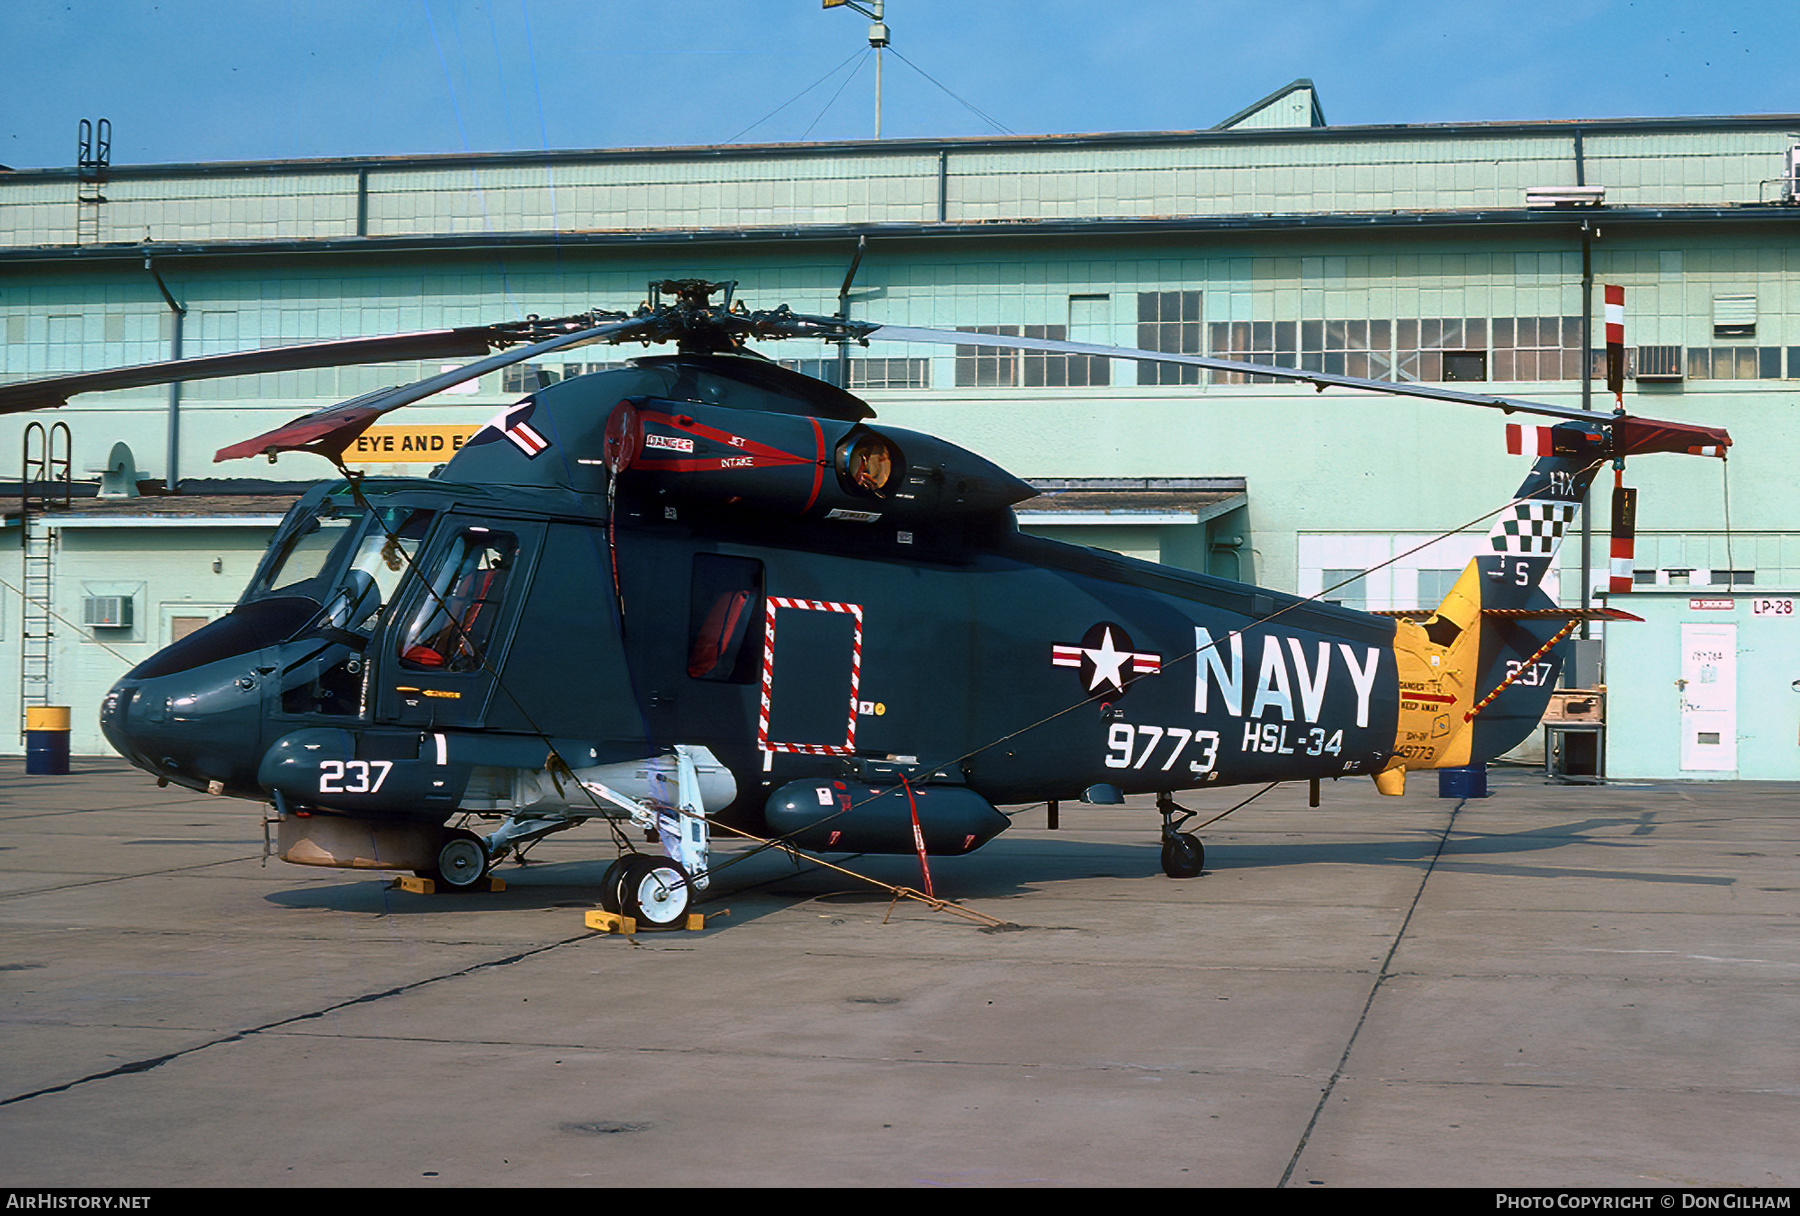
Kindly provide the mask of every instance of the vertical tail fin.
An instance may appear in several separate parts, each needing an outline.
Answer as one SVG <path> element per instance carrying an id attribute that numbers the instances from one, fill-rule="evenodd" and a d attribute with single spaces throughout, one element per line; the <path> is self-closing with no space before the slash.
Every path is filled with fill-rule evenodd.
<path id="1" fill-rule="evenodd" d="M 1461 766 L 1491 759 L 1511 749 L 1537 727 L 1559 674 L 1562 659 L 1557 646 L 1579 614 L 1560 611 L 1540 586 L 1577 514 L 1597 470 L 1612 454 L 1605 422 L 1507 427 L 1510 451 L 1538 456 L 1511 504 L 1500 513 L 1487 538 L 1489 549 L 1472 560 L 1438 609 L 1422 622 L 1399 621 L 1395 643 L 1400 686 L 1400 707 L 1394 758 L 1376 783 L 1386 792 L 1399 792 L 1404 770 Z"/>
<path id="2" fill-rule="evenodd" d="M 1664 452 L 1723 457 L 1732 441 L 1723 429 L 1637 418 L 1617 412 L 1551 426 L 1507 426 L 1509 450 L 1538 457 L 1515 497 L 1488 534 L 1489 550 L 1471 561 L 1441 606 L 1423 622 L 1399 621 L 1395 638 L 1400 707 L 1393 756 L 1375 782 L 1384 793 L 1401 793 L 1408 769 L 1452 767 L 1493 759 L 1519 744 L 1539 723 L 1562 664 L 1556 646 L 1580 619 L 1639 619 L 1613 608 L 1581 611 L 1560 610 L 1540 587 L 1600 465 L 1638 454 Z M 1627 492 L 1627 504 L 1635 510 L 1635 492 Z"/>
<path id="3" fill-rule="evenodd" d="M 1548 601 L 1538 587 L 1555 557 L 1564 535 L 1572 527 L 1597 469 L 1608 455 L 1606 429 L 1599 424 L 1566 423 L 1552 427 L 1508 425 L 1508 450 L 1539 456 L 1513 499 L 1495 523 L 1488 537 L 1491 552 L 1476 559 L 1483 583 L 1482 608 L 1524 608 Z"/>

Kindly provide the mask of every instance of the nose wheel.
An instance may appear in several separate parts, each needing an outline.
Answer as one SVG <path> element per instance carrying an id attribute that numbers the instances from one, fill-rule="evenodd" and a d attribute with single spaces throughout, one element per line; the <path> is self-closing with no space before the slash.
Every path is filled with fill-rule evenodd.
<path id="1" fill-rule="evenodd" d="M 1161 863 L 1164 873 L 1171 878 L 1192 878 L 1200 876 L 1204 871 L 1205 854 L 1204 847 L 1199 838 L 1190 833 L 1179 831 L 1180 825 L 1193 817 L 1195 812 L 1179 806 L 1168 794 L 1159 794 L 1156 806 L 1163 818 L 1162 829 Z"/>

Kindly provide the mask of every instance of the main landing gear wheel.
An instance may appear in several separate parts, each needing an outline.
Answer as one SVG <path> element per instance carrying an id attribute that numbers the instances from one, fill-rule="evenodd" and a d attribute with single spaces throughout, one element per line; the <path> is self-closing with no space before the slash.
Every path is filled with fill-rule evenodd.
<path id="1" fill-rule="evenodd" d="M 436 868 L 422 875 L 450 890 L 468 890 L 480 883 L 488 871 L 489 859 L 484 845 L 478 835 L 458 828 L 449 833 L 438 854 Z"/>
<path id="2" fill-rule="evenodd" d="M 1191 878 L 1201 876 L 1204 866 L 1204 847 L 1199 839 L 1186 833 L 1172 833 L 1164 837 L 1161 853 L 1161 862 L 1164 873 L 1171 878 Z"/>
<path id="3" fill-rule="evenodd" d="M 692 884 L 684 868 L 673 860 L 642 855 L 634 855 L 624 860 L 617 880 L 622 914 L 636 920 L 642 927 L 655 929 L 674 928 L 683 923 L 692 899 Z"/>
<path id="4" fill-rule="evenodd" d="M 623 912 L 620 882 L 623 871 L 627 863 L 641 855 L 635 854 L 626 854 L 614 860 L 604 872 L 600 885 L 600 901 L 604 911 L 617 915 Z"/>

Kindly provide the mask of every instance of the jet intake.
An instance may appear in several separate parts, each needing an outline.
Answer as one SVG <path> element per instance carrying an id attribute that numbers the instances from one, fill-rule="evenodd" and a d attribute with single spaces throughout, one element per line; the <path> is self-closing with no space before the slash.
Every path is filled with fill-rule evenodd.
<path id="1" fill-rule="evenodd" d="M 703 504 L 854 523 L 928 521 L 942 516 L 991 513 L 1036 495 L 1034 488 L 984 459 L 931 436 L 892 428 L 689 402 L 635 399 L 619 403 L 609 418 L 606 434 L 606 463 L 623 486 L 665 503 Z"/>

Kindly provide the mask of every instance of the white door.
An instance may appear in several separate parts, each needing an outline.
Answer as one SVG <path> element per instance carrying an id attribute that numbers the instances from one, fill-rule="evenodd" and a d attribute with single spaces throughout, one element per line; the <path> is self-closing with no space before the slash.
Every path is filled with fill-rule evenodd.
<path id="1" fill-rule="evenodd" d="M 1736 675 L 1737 657 L 1735 624 L 1685 623 L 1681 626 L 1682 659 L 1680 768 L 1684 771 L 1707 772 L 1732 771 L 1736 769 Z"/>

